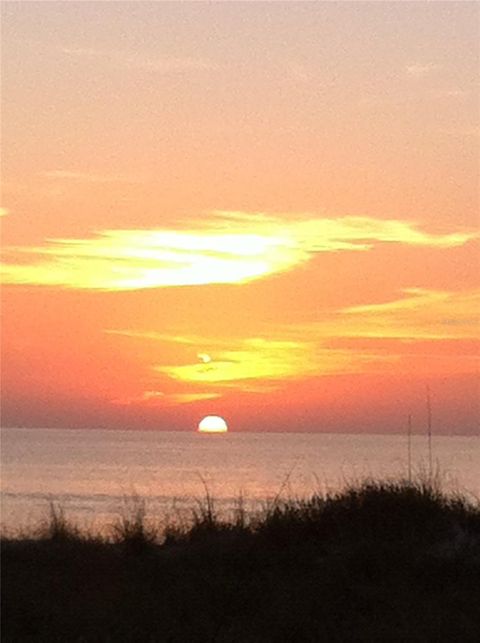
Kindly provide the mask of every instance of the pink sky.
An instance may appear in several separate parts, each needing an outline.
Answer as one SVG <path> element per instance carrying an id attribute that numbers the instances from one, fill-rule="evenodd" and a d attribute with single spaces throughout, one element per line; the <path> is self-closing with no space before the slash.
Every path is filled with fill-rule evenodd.
<path id="1" fill-rule="evenodd" d="M 426 429 L 425 389 L 430 385 L 436 432 L 478 434 L 479 225 L 479 6 L 474 3 L 301 3 L 9 2 L 2 4 L 3 246 L 2 425 L 9 426 L 145 428 L 193 430 L 205 414 L 222 414 L 232 430 L 403 432 L 410 412 L 417 431 Z"/>

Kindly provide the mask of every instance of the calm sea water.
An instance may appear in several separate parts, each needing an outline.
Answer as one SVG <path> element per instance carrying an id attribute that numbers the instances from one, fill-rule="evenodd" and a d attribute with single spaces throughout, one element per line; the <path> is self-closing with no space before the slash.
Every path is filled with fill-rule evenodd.
<path id="1" fill-rule="evenodd" d="M 16 530 L 34 525 L 47 516 L 50 500 L 59 503 L 70 518 L 86 528 L 102 529 L 113 523 L 128 505 L 127 499 L 136 494 L 145 499 L 148 515 L 177 515 L 189 511 L 205 494 L 205 485 L 216 500 L 219 510 L 228 512 L 243 494 L 252 509 L 278 496 L 303 496 L 312 492 L 340 489 L 347 482 L 368 477 L 405 477 L 407 473 L 407 443 L 404 435 L 362 435 L 245 433 L 241 434 L 205 435 L 195 433 L 41 429 L 3 429 L 1 433 L 2 491 L 2 526 L 4 530 Z M 480 437 L 442 437 L 433 438 L 433 455 L 435 466 L 440 470 L 445 490 L 457 490 L 480 496 Z M 413 472 L 426 471 L 428 456 L 425 436 L 412 436 Z"/>

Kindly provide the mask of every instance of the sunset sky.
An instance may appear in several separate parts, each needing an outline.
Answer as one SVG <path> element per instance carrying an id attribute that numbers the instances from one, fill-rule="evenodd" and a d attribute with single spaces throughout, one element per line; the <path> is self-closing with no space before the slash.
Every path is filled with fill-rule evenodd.
<path id="1" fill-rule="evenodd" d="M 431 388 L 434 431 L 478 435 L 479 235 L 479 125 L 480 5 L 472 2 L 364 2 L 246 3 L 79 2 L 2 2 L 2 354 L 2 426 L 131 428 L 194 430 L 203 415 L 222 415 L 232 431 L 305 431 L 400 432 L 411 412 L 415 431 L 426 430 L 426 386 Z"/>

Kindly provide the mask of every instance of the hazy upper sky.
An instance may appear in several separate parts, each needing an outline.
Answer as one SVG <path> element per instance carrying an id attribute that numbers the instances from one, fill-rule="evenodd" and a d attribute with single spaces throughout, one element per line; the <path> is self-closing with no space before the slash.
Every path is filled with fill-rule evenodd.
<path id="1" fill-rule="evenodd" d="M 431 387 L 435 431 L 478 434 L 479 222 L 479 73 L 480 5 L 472 2 L 66 2 L 2 2 L 2 34 L 3 424 L 8 426 L 99 426 L 190 430 L 208 413 L 224 415 L 232 430 L 402 431 L 411 412 L 416 430 L 425 430 L 425 388 Z"/>

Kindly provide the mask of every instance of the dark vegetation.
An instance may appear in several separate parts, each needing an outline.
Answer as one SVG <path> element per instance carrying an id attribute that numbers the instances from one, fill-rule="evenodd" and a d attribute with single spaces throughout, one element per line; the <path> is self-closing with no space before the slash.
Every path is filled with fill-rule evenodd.
<path id="1" fill-rule="evenodd" d="M 53 507 L 49 523 L 34 537 L 2 538 L 2 640 L 14 642 L 168 642 L 172 643 L 219 642 L 257 643 L 280 642 L 462 642 L 480 642 L 480 506 L 456 497 L 442 495 L 433 484 L 370 482 L 330 496 L 315 496 L 306 500 L 276 501 L 259 516 L 248 517 L 240 504 L 233 520 L 223 521 L 216 516 L 214 503 L 208 495 L 187 526 L 171 526 L 159 531 L 149 526 L 142 503 L 119 521 L 110 540 L 83 533 L 69 525 L 61 511 Z"/>

